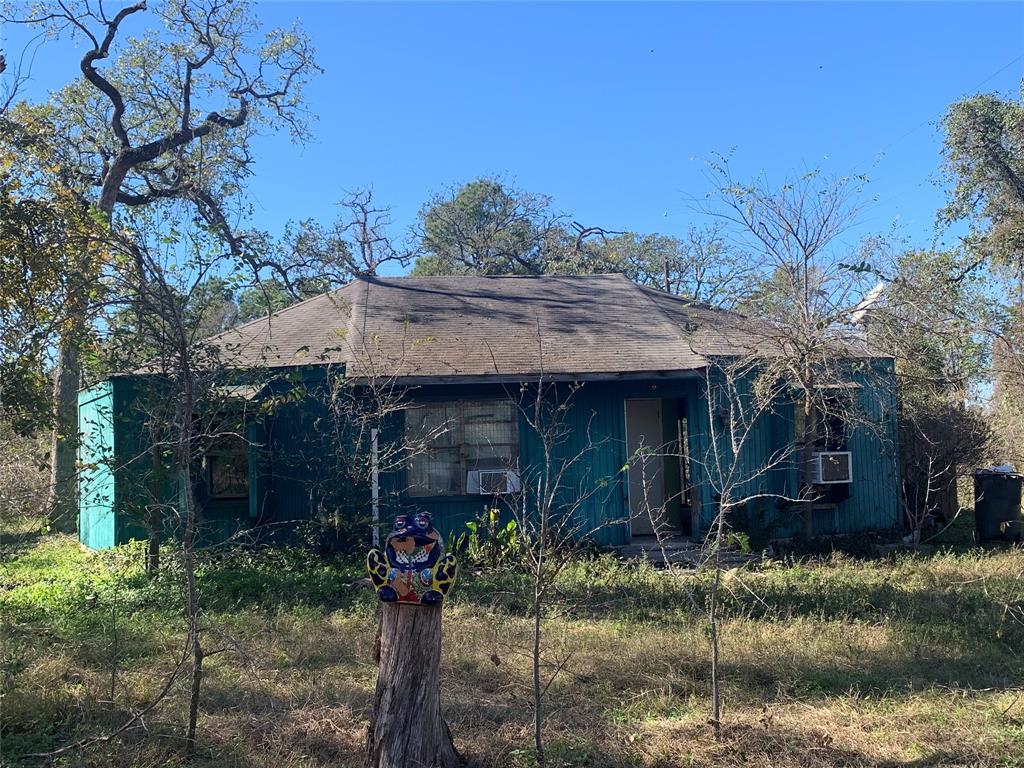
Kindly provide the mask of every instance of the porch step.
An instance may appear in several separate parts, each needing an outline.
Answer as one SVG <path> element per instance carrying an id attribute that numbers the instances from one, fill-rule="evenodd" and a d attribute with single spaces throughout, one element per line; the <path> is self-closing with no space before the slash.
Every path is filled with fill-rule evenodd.
<path id="1" fill-rule="evenodd" d="M 656 567 L 664 567 L 668 565 L 680 565 L 693 569 L 699 565 L 702 559 L 701 543 L 693 539 L 681 537 L 672 537 L 659 544 L 654 536 L 635 536 L 630 544 L 613 547 L 622 558 L 647 560 Z M 721 559 L 723 566 L 730 568 L 737 567 L 760 559 L 757 554 L 744 553 L 737 550 L 722 551 Z"/>

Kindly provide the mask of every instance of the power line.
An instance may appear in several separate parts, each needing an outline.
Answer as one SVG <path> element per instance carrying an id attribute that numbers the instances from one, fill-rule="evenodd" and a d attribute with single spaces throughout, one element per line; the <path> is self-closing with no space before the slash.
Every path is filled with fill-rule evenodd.
<path id="1" fill-rule="evenodd" d="M 882 156 L 890 149 L 894 146 L 922 128 L 932 123 L 935 118 L 930 117 L 915 126 L 884 146 L 884 147 L 876 152 L 871 159 L 876 160 Z M 967 89 L 967 92 L 974 92 L 980 90 L 983 86 L 1009 68 L 1020 61 L 1024 60 L 1024 52 L 1002 66 L 973 87 Z M 869 160 L 865 160 L 853 166 L 854 169 L 861 167 Z"/>

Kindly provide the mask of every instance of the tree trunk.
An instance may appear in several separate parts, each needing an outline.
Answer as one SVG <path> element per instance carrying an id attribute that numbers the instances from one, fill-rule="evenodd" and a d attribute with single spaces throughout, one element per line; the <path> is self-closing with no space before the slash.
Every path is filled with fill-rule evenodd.
<path id="1" fill-rule="evenodd" d="M 546 765 L 542 728 L 543 722 L 543 692 L 541 678 L 542 630 L 541 616 L 542 608 L 542 599 L 539 589 L 539 585 L 535 583 L 533 602 L 533 629 L 532 662 L 533 704 L 534 712 L 533 725 L 537 765 L 542 768 Z"/>
<path id="2" fill-rule="evenodd" d="M 711 723 L 716 741 L 721 739 L 722 732 L 721 717 L 718 620 L 718 593 L 721 577 L 720 557 L 716 554 L 716 568 L 709 599 L 709 630 L 711 649 Z"/>
<path id="3" fill-rule="evenodd" d="M 54 382 L 54 419 L 50 455 L 51 473 L 47 507 L 50 523 L 56 529 L 65 532 L 74 532 L 77 523 L 76 471 L 78 440 L 77 395 L 81 372 L 77 336 L 68 333 L 61 341 L 57 369 Z"/>
<path id="4" fill-rule="evenodd" d="M 724 498 L 720 503 L 720 510 L 716 522 L 714 548 L 714 573 L 708 598 L 708 613 L 711 650 L 711 722 L 716 741 L 722 739 L 719 649 L 718 599 L 722 573 L 722 548 L 724 544 L 726 517 L 732 509 L 728 499 Z"/>
<path id="5" fill-rule="evenodd" d="M 957 472 L 955 467 L 951 467 L 941 473 L 939 483 L 940 490 L 939 497 L 939 512 L 945 522 L 949 522 L 955 517 L 959 507 Z"/>
<path id="6" fill-rule="evenodd" d="M 160 567 L 160 541 L 159 516 L 151 514 L 147 523 L 148 529 L 147 550 L 145 564 L 145 571 L 150 576 L 154 576 L 159 573 Z"/>
<path id="7" fill-rule="evenodd" d="M 816 492 L 812 484 L 812 464 L 816 447 L 815 443 L 817 434 L 817 411 L 814 400 L 806 393 L 803 405 L 804 417 L 804 424 L 800 456 L 801 466 L 802 492 L 807 495 L 803 503 L 803 538 L 810 540 L 815 534 L 814 528 L 813 508 Z"/>
<path id="8" fill-rule="evenodd" d="M 196 520 L 194 500 L 192 494 L 191 464 L 186 461 L 180 467 L 180 473 L 185 490 L 183 496 L 186 508 L 185 513 L 185 529 L 182 542 L 182 550 L 186 584 L 186 608 L 188 615 L 188 641 L 191 649 L 193 662 L 190 686 L 189 711 L 186 735 L 186 754 L 190 756 L 194 753 L 203 673 L 204 652 L 201 640 L 199 595 L 196 580 L 194 546 L 194 537 Z M 193 402 L 190 394 L 187 402 Z M 190 442 L 183 441 L 187 446 Z M 189 453 L 183 453 L 187 458 Z"/>
<path id="9" fill-rule="evenodd" d="M 441 607 L 381 603 L 380 654 L 374 706 L 369 725 L 366 752 L 366 768 L 451 768 L 462 764 L 441 711 L 439 684 L 439 672 L 441 648 Z"/>
<path id="10" fill-rule="evenodd" d="M 151 475 L 148 482 L 150 501 L 150 506 L 146 513 L 147 541 L 147 548 L 145 565 L 147 575 L 154 576 L 159 572 L 160 564 L 160 549 L 163 515 L 161 502 L 163 493 L 163 476 L 159 446 L 155 440 L 150 450 L 151 466 Z"/>

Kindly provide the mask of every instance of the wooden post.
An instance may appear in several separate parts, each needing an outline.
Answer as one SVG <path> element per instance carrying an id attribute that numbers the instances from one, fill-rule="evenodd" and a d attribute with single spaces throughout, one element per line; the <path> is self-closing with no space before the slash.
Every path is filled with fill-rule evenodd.
<path id="1" fill-rule="evenodd" d="M 368 728 L 365 768 L 452 768 L 463 765 L 441 711 L 439 677 L 441 646 L 441 606 L 381 602 L 378 672 L 373 710 Z"/>

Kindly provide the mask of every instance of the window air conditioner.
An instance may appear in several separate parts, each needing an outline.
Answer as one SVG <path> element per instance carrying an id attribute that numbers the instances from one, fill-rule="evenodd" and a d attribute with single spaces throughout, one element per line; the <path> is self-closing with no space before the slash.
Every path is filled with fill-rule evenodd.
<path id="1" fill-rule="evenodd" d="M 818 485 L 852 483 L 852 452 L 817 452 L 813 454 L 811 470 L 812 483 Z"/>
<path id="2" fill-rule="evenodd" d="M 493 469 L 489 470 L 471 470 L 467 472 L 467 478 L 466 482 L 467 494 L 494 495 L 513 493 L 520 490 L 520 480 L 516 471 L 508 469 Z"/>

